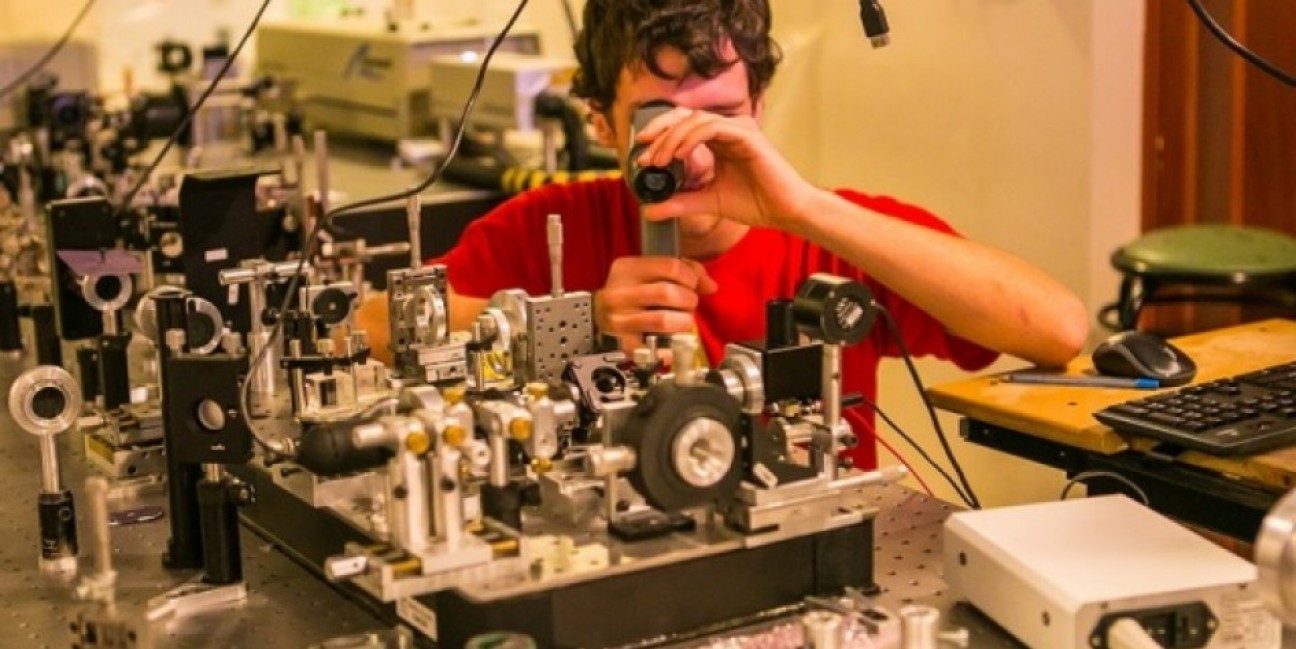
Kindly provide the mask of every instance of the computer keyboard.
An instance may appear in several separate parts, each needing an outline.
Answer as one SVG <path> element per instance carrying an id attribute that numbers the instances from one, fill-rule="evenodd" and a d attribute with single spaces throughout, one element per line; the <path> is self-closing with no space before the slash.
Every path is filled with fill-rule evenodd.
<path id="1" fill-rule="evenodd" d="M 1095 418 L 1118 432 L 1154 438 L 1184 447 L 1219 455 L 1251 454 L 1296 443 L 1296 362 L 1268 367 L 1258 371 L 1190 386 L 1111 406 L 1094 413 Z"/>

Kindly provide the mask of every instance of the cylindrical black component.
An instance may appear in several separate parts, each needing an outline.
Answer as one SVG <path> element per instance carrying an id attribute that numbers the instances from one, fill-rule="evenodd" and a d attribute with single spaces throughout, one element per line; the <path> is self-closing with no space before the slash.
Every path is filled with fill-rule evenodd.
<path id="1" fill-rule="evenodd" d="M 875 39 L 885 36 L 889 33 L 889 25 L 885 12 L 878 0 L 860 0 L 860 16 L 862 25 L 866 35 L 871 39 Z"/>
<path id="2" fill-rule="evenodd" d="M 391 451 L 383 448 L 358 448 L 353 444 L 351 435 L 352 429 L 361 422 L 350 422 L 339 424 L 324 424 L 309 426 L 303 430 L 299 441 L 297 463 L 317 475 L 328 477 L 372 469 L 385 465 L 391 455 Z"/>
<path id="3" fill-rule="evenodd" d="M 0 352 L 13 352 L 22 350 L 22 342 L 16 286 L 12 281 L 0 282 Z"/>
<path id="4" fill-rule="evenodd" d="M 682 161 L 674 160 L 665 167 L 651 166 L 642 168 L 637 161 L 649 144 L 635 142 L 636 135 L 658 116 L 671 110 L 676 106 L 664 100 L 648 102 L 637 108 L 632 117 L 632 127 L 630 135 L 630 145 L 625 167 L 628 173 L 627 180 L 637 199 L 642 203 L 657 203 L 667 200 L 682 187 L 685 177 L 685 169 Z"/>
<path id="5" fill-rule="evenodd" d="M 100 393 L 99 347 L 94 345 L 80 346 L 76 351 L 77 362 L 79 370 L 79 381 L 81 386 L 83 402 L 93 403 Z"/>
<path id="6" fill-rule="evenodd" d="M 111 410 L 130 402 L 130 389 L 127 350 L 130 339 L 129 333 L 119 335 L 104 335 L 99 337 L 98 342 L 99 353 L 98 364 L 99 386 L 102 392 L 104 407 Z"/>
<path id="7" fill-rule="evenodd" d="M 32 306 L 31 313 L 35 335 L 37 358 L 37 364 L 62 366 L 61 340 L 58 335 L 54 306 L 46 304 Z"/>
<path id="8" fill-rule="evenodd" d="M 791 300 L 783 299 L 774 299 L 767 302 L 766 315 L 767 326 L 766 339 L 766 349 L 771 350 L 795 345 L 798 341 L 796 326 L 793 315 L 793 304 Z"/>
<path id="9" fill-rule="evenodd" d="M 40 534 L 41 557 L 50 560 L 77 556 L 78 550 L 75 510 L 71 491 L 65 490 L 57 493 L 41 492 L 38 497 L 38 510 Z"/>
<path id="10" fill-rule="evenodd" d="M 647 145 L 638 145 L 629 153 L 630 175 L 630 185 L 637 199 L 642 203 L 660 203 L 672 197 L 684 183 L 684 166 L 682 161 L 674 160 L 665 167 L 656 166 L 640 167 L 636 161 Z"/>
<path id="11" fill-rule="evenodd" d="M 164 436 L 164 446 L 167 456 L 169 517 L 171 536 L 168 540 L 167 550 L 163 560 L 164 566 L 172 570 L 192 569 L 202 567 L 204 560 L 203 554 L 201 518 L 199 512 L 197 487 L 203 476 L 199 465 L 176 461 L 170 433 Z"/>
<path id="12" fill-rule="evenodd" d="M 823 273 L 815 273 L 805 280 L 799 288 L 793 302 L 794 318 L 799 328 L 811 337 L 832 344 L 854 344 L 868 335 L 877 316 L 869 289 L 862 284 L 842 277 Z"/>
<path id="13" fill-rule="evenodd" d="M 230 494 L 230 485 L 225 481 L 213 481 L 205 479 L 198 484 L 198 500 L 203 538 L 202 545 L 204 581 L 211 584 L 230 584 L 242 581 L 241 547 L 240 543 L 236 504 Z"/>
<path id="14" fill-rule="evenodd" d="M 488 483 L 482 487 L 482 505 L 485 515 L 516 530 L 521 530 L 521 510 L 523 502 L 521 485 L 511 482 L 507 485 L 502 487 L 493 486 Z"/>

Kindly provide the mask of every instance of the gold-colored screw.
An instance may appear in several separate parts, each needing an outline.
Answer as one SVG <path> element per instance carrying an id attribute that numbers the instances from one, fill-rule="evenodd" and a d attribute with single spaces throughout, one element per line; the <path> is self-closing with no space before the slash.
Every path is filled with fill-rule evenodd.
<path id="1" fill-rule="evenodd" d="M 467 432 L 465 428 L 458 424 L 450 424 L 443 430 L 443 439 L 446 444 L 455 447 L 462 447 L 467 441 Z"/>
<path id="2" fill-rule="evenodd" d="M 515 440 L 519 441 L 524 441 L 530 437 L 532 433 L 532 420 L 519 417 L 511 420 L 508 425 L 508 431 L 510 436 Z"/>

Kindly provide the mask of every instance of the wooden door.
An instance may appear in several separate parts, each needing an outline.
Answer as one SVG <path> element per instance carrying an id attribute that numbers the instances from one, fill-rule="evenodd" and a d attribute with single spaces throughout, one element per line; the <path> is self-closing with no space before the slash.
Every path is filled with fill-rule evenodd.
<path id="1" fill-rule="evenodd" d="M 1142 229 L 1146 231 L 1173 224 L 1224 223 L 1262 226 L 1296 235 L 1296 91 L 1234 54 L 1209 33 L 1183 0 L 1148 0 L 1146 52 Z M 1296 2 L 1281 0 L 1205 0 L 1206 7 L 1236 39 L 1292 75 L 1296 73 Z M 1273 315 L 1273 309 L 1195 304 L 1191 306 L 1152 306 L 1143 318 L 1144 328 L 1170 333 L 1200 330 Z"/>

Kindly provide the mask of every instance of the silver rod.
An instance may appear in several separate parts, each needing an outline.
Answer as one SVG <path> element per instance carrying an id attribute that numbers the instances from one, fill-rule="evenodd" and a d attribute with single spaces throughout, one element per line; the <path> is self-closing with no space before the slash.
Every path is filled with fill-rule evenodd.
<path id="1" fill-rule="evenodd" d="M 321 218 L 329 212 L 329 177 L 327 133 L 322 130 L 315 130 L 314 135 L 314 153 L 316 169 L 319 212 Z"/>
<path id="2" fill-rule="evenodd" d="M 421 246 L 421 220 L 422 198 L 417 192 L 409 196 L 406 202 L 406 212 L 408 227 L 410 262 L 410 267 L 416 269 L 421 267 L 423 262 Z"/>
<path id="3" fill-rule="evenodd" d="M 109 517 L 107 500 L 109 488 L 107 481 L 101 476 L 92 476 L 86 479 L 86 489 L 90 503 L 90 520 L 94 545 L 95 566 L 99 575 L 106 576 L 112 574 L 112 558 Z"/>
<path id="4" fill-rule="evenodd" d="M 823 349 L 822 399 L 823 407 L 823 422 L 829 433 L 828 449 L 824 449 L 825 461 L 825 472 L 831 479 L 837 479 L 838 463 L 837 459 L 839 448 L 838 432 L 841 424 L 841 388 L 842 345 L 836 344 L 824 344 Z"/>
<path id="5" fill-rule="evenodd" d="M 303 232 L 307 235 L 314 231 L 314 215 L 308 204 L 304 178 L 305 168 L 306 149 L 304 139 L 300 134 L 294 134 L 291 141 L 292 153 L 292 162 L 294 170 L 295 194 L 296 208 L 303 224 Z"/>
<path id="6" fill-rule="evenodd" d="M 304 371 L 299 367 L 294 367 L 290 372 L 290 389 L 298 408 L 300 414 L 306 407 L 306 395 L 304 381 Z M 291 340 L 289 343 L 289 352 L 292 358 L 301 358 L 303 351 L 302 340 Z"/>
<path id="7" fill-rule="evenodd" d="M 606 522 L 610 525 L 617 520 L 619 513 L 617 507 L 617 503 L 619 499 L 618 489 L 619 483 L 619 478 L 617 474 L 613 473 L 605 477 L 604 494 L 605 516 Z"/>
<path id="8" fill-rule="evenodd" d="M 488 478 L 490 484 L 495 487 L 506 487 L 508 483 L 508 461 L 506 431 L 502 430 L 492 431 L 489 437 L 489 445 L 491 454 Z"/>
<path id="9" fill-rule="evenodd" d="M 353 362 L 346 366 L 346 371 L 350 378 L 352 403 L 359 403 L 359 393 L 357 364 Z M 343 335 L 343 353 L 345 358 L 353 359 L 357 351 L 356 342 L 353 336 L 349 335 Z"/>
<path id="10" fill-rule="evenodd" d="M 41 475 L 42 493 L 57 494 L 63 491 L 61 480 L 60 465 L 56 436 L 52 434 L 48 434 L 40 436 Z"/>
<path id="11" fill-rule="evenodd" d="M 558 147 L 557 143 L 560 125 L 554 119 L 542 119 L 540 125 L 542 137 L 543 169 L 547 174 L 552 174 L 558 171 Z"/>
<path id="12" fill-rule="evenodd" d="M 547 238 L 551 277 L 551 296 L 557 298 L 564 294 L 562 265 L 563 267 L 563 232 L 561 214 L 549 214 L 547 218 Z"/>
<path id="13" fill-rule="evenodd" d="M 117 313 L 116 309 L 109 309 L 102 312 L 103 335 L 108 336 L 119 334 L 119 327 Z"/>
<path id="14" fill-rule="evenodd" d="M 671 336 L 672 365 L 675 382 L 680 385 L 689 385 L 697 382 L 695 370 L 697 363 L 697 358 L 699 343 L 696 335 L 689 333 L 678 333 Z"/>
<path id="15" fill-rule="evenodd" d="M 256 280 L 247 284 L 247 289 L 251 318 L 251 332 L 248 338 L 250 359 L 261 357 L 261 361 L 251 368 L 250 404 L 253 416 L 264 416 L 269 414 L 271 401 L 275 393 L 275 380 L 274 369 L 278 364 L 278 355 L 270 340 L 272 333 L 267 330 L 262 320 L 262 314 L 266 307 L 267 300 L 265 283 L 261 280 Z"/>

